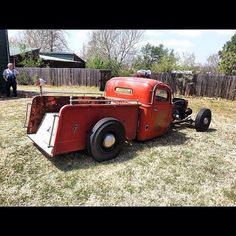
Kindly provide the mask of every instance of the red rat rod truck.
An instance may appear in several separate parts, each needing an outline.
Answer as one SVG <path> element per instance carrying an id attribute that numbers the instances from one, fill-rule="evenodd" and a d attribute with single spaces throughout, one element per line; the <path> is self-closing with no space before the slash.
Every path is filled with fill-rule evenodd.
<path id="1" fill-rule="evenodd" d="M 197 115 L 195 121 L 191 117 L 192 111 L 188 106 L 188 101 L 180 98 L 172 98 L 171 90 L 169 86 L 156 80 L 132 77 L 114 77 L 107 82 L 104 95 L 96 96 L 35 96 L 32 101 L 30 114 L 28 118 L 27 132 L 28 136 L 36 145 L 50 156 L 54 156 L 65 153 L 86 149 L 93 158 L 98 161 L 105 161 L 116 157 L 122 149 L 124 142 L 133 140 L 144 141 L 160 136 L 167 132 L 171 124 L 176 123 L 188 122 L 190 124 L 194 124 L 197 131 L 206 131 L 210 125 L 211 119 L 211 111 L 203 107 Z"/>

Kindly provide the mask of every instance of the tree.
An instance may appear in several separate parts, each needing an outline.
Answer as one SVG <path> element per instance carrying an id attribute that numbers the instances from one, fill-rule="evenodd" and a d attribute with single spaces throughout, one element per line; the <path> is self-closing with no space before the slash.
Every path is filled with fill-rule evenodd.
<path id="1" fill-rule="evenodd" d="M 209 73 L 216 74 L 218 73 L 219 65 L 219 55 L 217 54 L 213 54 L 211 55 L 207 58 L 207 62 L 205 66 L 206 72 Z"/>
<path id="2" fill-rule="evenodd" d="M 42 50 L 46 50 L 51 52 L 68 50 L 68 47 L 67 42 L 65 36 L 66 34 L 64 30 L 24 30 L 24 31 L 20 33 L 16 36 L 9 39 L 9 44 L 12 46 L 16 46 L 21 47 L 19 46 L 23 44 L 28 47 L 35 48 L 41 48 Z"/>
<path id="3" fill-rule="evenodd" d="M 136 46 L 140 41 L 143 35 L 144 31 L 136 30 L 96 30 L 98 31 L 93 31 L 91 35 L 90 34 L 90 39 L 87 45 L 87 49 L 85 53 L 85 60 L 90 61 L 98 59 L 104 61 L 105 64 L 107 64 L 107 69 L 111 69 L 120 70 L 126 64 L 130 64 L 134 55 L 136 52 Z"/>
<path id="4" fill-rule="evenodd" d="M 22 45 L 26 45 L 25 44 L 22 32 L 18 32 L 18 34 L 14 36 L 10 37 L 9 38 L 9 46 L 12 47 L 21 47 Z"/>
<path id="5" fill-rule="evenodd" d="M 26 52 L 27 47 L 25 46 L 27 45 L 22 44 L 21 46 L 20 44 L 21 55 L 20 53 L 21 59 L 20 65 L 24 67 L 42 67 L 44 64 L 43 60 L 38 56 L 37 57 L 32 54 L 32 52 Z"/>
<path id="6" fill-rule="evenodd" d="M 217 74 L 219 71 L 219 58 L 218 54 L 214 54 L 210 55 L 207 59 L 207 63 L 203 65 L 199 64 L 198 68 L 197 68 L 200 73 L 206 73 Z"/>
<path id="7" fill-rule="evenodd" d="M 20 47 L 21 54 L 20 55 L 21 59 L 19 65 L 23 67 L 40 67 L 45 66 L 45 65 L 42 59 L 37 55 L 35 55 L 31 52 L 27 52 L 27 48 L 26 45 L 22 44 Z M 28 71 L 23 69 L 20 73 L 17 78 L 18 83 L 21 84 L 25 85 L 34 84 L 36 83 L 39 77 L 36 75 L 31 76 Z"/>
<path id="8" fill-rule="evenodd" d="M 186 52 L 182 54 L 181 63 L 180 61 L 180 66 L 182 70 L 194 70 L 196 64 L 195 61 L 196 58 L 194 53 L 193 53 Z"/>
<path id="9" fill-rule="evenodd" d="M 178 63 L 178 59 L 177 55 L 175 55 L 173 50 L 171 50 L 168 54 L 161 57 L 158 63 L 153 64 L 151 68 L 152 71 L 155 72 L 170 72 L 178 68 L 177 61 Z"/>
<path id="10" fill-rule="evenodd" d="M 219 67 L 221 72 L 227 75 L 236 75 L 236 32 L 231 38 L 231 40 L 227 41 L 224 45 L 222 49 L 218 54 L 219 54 L 220 60 Z"/>
<path id="11" fill-rule="evenodd" d="M 159 46 L 155 46 L 148 43 L 149 44 L 147 44 L 141 48 L 141 53 L 142 55 L 137 57 L 134 63 L 134 67 L 139 68 L 145 69 L 149 69 L 155 64 L 160 62 L 163 57 L 168 57 L 169 51 L 166 47 L 165 49 L 164 47 L 161 43 Z"/>
<path id="12" fill-rule="evenodd" d="M 109 61 L 107 60 L 102 59 L 99 55 L 94 56 L 96 57 L 87 60 L 86 64 L 88 68 L 101 69 L 105 69 L 109 67 Z"/>

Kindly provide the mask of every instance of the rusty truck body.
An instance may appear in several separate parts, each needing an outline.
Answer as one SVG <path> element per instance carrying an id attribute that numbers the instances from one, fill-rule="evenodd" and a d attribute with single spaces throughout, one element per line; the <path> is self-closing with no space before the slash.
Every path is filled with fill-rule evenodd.
<path id="1" fill-rule="evenodd" d="M 206 131 L 210 125 L 211 119 L 211 111 L 205 108 L 201 109 L 194 121 L 191 117 L 192 110 L 188 106 L 188 101 L 180 98 L 172 98 L 171 88 L 168 85 L 156 80 L 132 77 L 116 77 L 109 80 L 106 85 L 104 95 L 94 96 L 37 96 L 33 98 L 27 126 L 27 135 L 38 147 L 50 156 L 56 156 L 60 154 L 73 152 L 81 150 L 87 149 L 92 157 L 98 161 L 105 161 L 116 157 L 122 149 L 124 142 L 134 140 L 145 141 L 165 134 L 173 123 L 177 123 L 188 122 L 195 125 L 197 131 Z"/>

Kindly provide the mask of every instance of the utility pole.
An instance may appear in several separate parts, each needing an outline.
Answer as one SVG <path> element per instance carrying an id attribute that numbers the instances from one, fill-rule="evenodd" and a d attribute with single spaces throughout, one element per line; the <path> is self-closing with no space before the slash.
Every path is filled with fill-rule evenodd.
<path id="1" fill-rule="evenodd" d="M 10 52 L 9 47 L 8 34 L 7 30 L 0 30 L 0 95 L 2 95 L 5 91 L 5 81 L 2 75 L 5 68 L 6 70 L 7 65 L 10 61 Z"/>

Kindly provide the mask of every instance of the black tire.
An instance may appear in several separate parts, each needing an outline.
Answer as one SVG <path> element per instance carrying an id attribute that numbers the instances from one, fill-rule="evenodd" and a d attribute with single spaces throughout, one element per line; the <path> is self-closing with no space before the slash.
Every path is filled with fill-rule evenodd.
<path id="1" fill-rule="evenodd" d="M 196 131 L 201 132 L 206 131 L 208 128 L 210 124 L 211 120 L 211 111 L 210 109 L 202 108 L 198 113 L 196 117 L 195 123 L 195 127 Z"/>
<path id="2" fill-rule="evenodd" d="M 110 118 L 104 118 L 97 122 L 93 128 L 88 138 L 88 142 L 87 146 L 89 154 L 97 161 L 100 162 L 109 160 L 115 158 L 120 152 L 121 151 L 125 141 L 125 130 L 123 125 L 117 120 L 109 117 Z M 113 146 L 107 147 L 104 146 L 105 138 L 109 136 L 114 138 L 114 144 L 111 145 Z"/>

